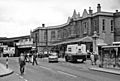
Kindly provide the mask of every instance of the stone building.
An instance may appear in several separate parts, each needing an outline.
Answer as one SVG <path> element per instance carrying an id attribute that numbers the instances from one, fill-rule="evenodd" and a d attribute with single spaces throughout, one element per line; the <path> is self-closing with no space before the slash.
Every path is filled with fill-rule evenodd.
<path id="1" fill-rule="evenodd" d="M 51 26 L 45 27 L 44 23 L 42 26 L 43 27 L 39 27 L 35 29 L 31 32 L 31 36 L 33 37 L 34 44 L 39 52 L 56 49 L 60 51 L 65 51 L 67 43 L 68 44 L 73 44 L 77 43 L 78 44 L 85 43 L 87 46 L 87 50 L 94 51 L 91 49 L 95 49 L 97 47 L 103 45 L 101 44 L 105 44 L 109 45 L 112 44 L 113 41 L 119 41 L 120 39 L 120 32 L 119 34 L 120 28 L 120 11 L 119 13 L 117 9 L 115 12 L 108 12 L 102 11 L 101 6 L 99 3 L 97 6 L 97 10 L 94 14 L 93 11 L 90 6 L 88 12 L 85 8 L 82 15 L 81 16 L 79 11 L 78 14 L 75 9 L 72 16 L 73 17 L 68 17 L 68 19 L 66 23 L 58 26 Z M 95 31 L 97 32 L 97 34 L 99 37 L 96 42 L 97 44 L 95 47 L 93 43 L 94 42 L 92 38 Z"/>

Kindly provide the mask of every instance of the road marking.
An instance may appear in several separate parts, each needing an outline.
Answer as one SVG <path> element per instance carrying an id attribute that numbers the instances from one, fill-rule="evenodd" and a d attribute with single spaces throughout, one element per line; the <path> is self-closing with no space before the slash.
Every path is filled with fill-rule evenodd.
<path id="1" fill-rule="evenodd" d="M 22 79 L 24 78 L 22 76 L 18 76 Z"/>
<path id="2" fill-rule="evenodd" d="M 51 68 L 43 67 L 45 66 L 41 66 L 39 67 L 49 70 L 53 70 Z"/>
<path id="3" fill-rule="evenodd" d="M 27 81 L 29 80 L 25 79 L 23 80 Z"/>
<path id="4" fill-rule="evenodd" d="M 71 74 L 61 71 L 56 71 L 62 74 L 68 75 L 76 78 L 77 76 Z M 50 68 L 44 67 L 45 66 L 40 66 L 41 68 L 46 69 L 50 71 L 56 72 Z"/>
<path id="5" fill-rule="evenodd" d="M 16 73 L 16 75 L 20 75 L 18 74 Z"/>
<path id="6" fill-rule="evenodd" d="M 77 76 L 71 74 L 61 71 L 57 71 L 57 72 L 67 75 L 71 76 L 76 78 Z"/>

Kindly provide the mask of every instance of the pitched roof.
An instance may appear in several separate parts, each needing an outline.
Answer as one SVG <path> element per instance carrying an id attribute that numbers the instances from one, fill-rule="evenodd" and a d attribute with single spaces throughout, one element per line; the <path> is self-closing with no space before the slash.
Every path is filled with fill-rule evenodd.
<path id="1" fill-rule="evenodd" d="M 88 17 L 88 13 L 86 9 L 84 9 L 82 17 L 84 18 Z"/>

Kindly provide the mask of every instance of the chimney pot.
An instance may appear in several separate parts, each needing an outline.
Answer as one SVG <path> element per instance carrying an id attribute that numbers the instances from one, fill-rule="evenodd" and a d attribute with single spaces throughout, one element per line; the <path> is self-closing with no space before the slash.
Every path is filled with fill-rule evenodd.
<path id="1" fill-rule="evenodd" d="M 42 24 L 42 27 L 45 27 L 45 24 Z"/>
<path id="2" fill-rule="evenodd" d="M 116 13 L 118 13 L 118 10 L 116 10 Z"/>
<path id="3" fill-rule="evenodd" d="M 89 9 L 89 14 L 92 14 L 93 13 L 93 9 L 92 11 L 90 6 Z"/>
<path id="4" fill-rule="evenodd" d="M 97 6 L 97 12 L 101 12 L 101 5 L 99 3 Z"/>

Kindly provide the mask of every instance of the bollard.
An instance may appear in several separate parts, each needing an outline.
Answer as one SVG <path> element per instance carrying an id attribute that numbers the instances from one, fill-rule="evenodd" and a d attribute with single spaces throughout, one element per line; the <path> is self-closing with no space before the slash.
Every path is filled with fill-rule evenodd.
<path id="1" fill-rule="evenodd" d="M 6 68 L 8 68 L 8 55 L 6 58 Z"/>

